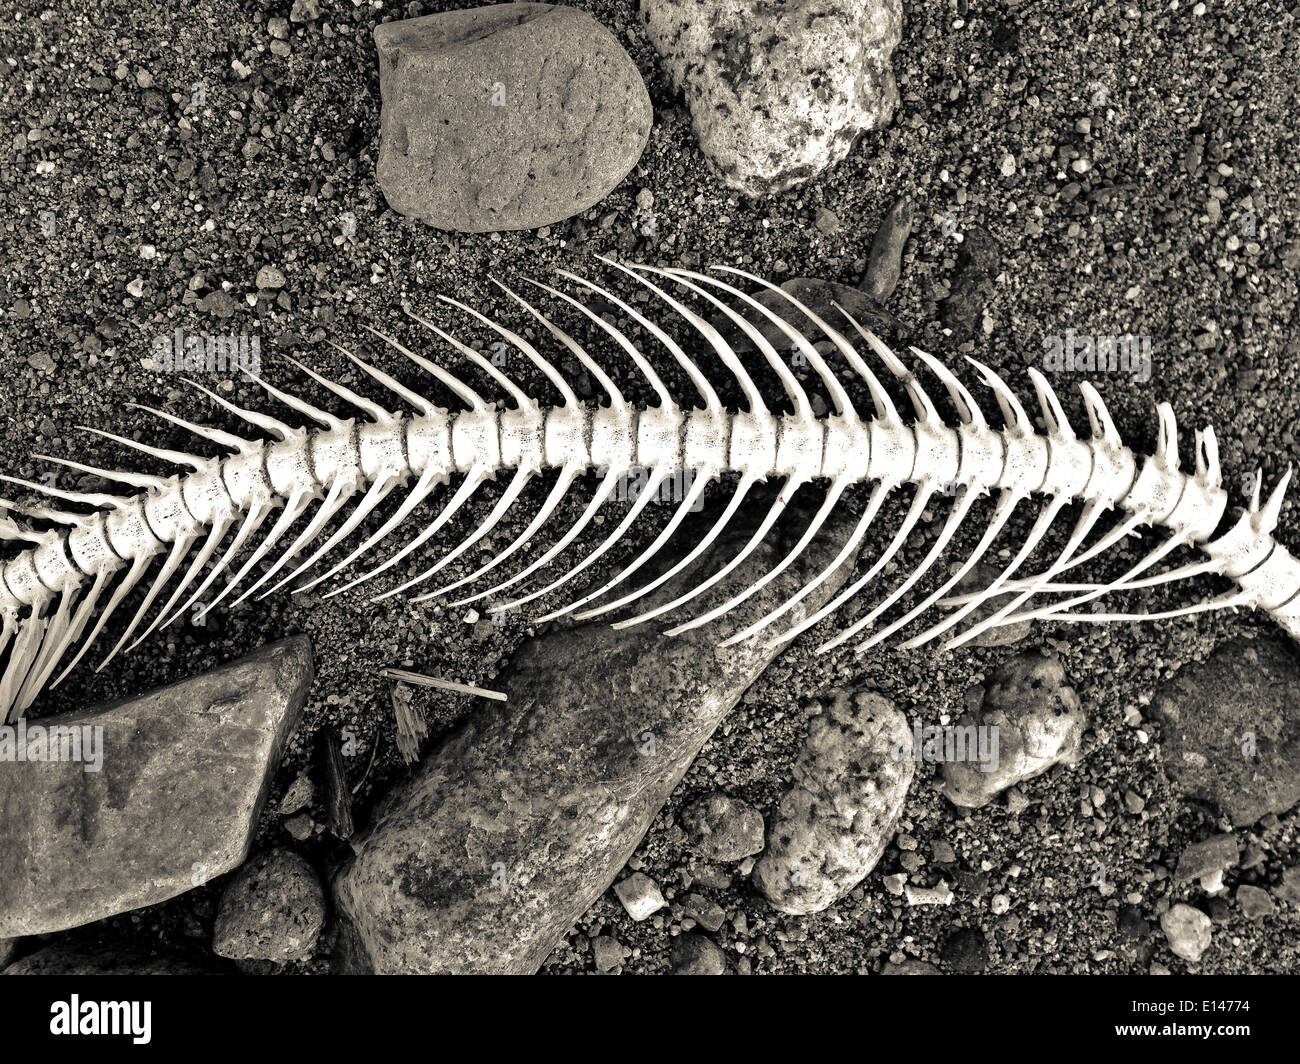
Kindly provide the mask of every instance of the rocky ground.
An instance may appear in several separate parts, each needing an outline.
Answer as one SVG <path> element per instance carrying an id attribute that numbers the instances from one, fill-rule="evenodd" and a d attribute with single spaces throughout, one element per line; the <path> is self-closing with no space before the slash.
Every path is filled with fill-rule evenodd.
<path id="1" fill-rule="evenodd" d="M 1269 487 L 1296 458 L 1300 151 L 1292 119 L 1297 16 L 1282 3 L 1234 4 L 908 4 L 894 64 L 901 102 L 891 124 L 863 136 L 843 163 L 804 186 L 755 202 L 729 192 L 697 151 L 688 115 L 669 89 L 630 2 L 581 3 L 625 45 L 646 81 L 655 113 L 648 146 L 630 177 L 581 217 L 535 230 L 457 236 L 389 211 L 375 181 L 380 98 L 372 31 L 378 21 L 451 9 L 456 3 L 326 4 L 211 3 L 177 14 L 96 3 L 63 12 L 21 0 L 0 17 L 0 225 L 1 469 L 30 478 L 46 470 L 32 451 L 113 465 L 123 452 L 74 430 L 86 424 L 177 447 L 190 441 L 125 404 L 138 401 L 206 421 L 211 407 L 172 377 L 145 369 L 153 339 L 176 330 L 260 335 L 271 380 L 305 386 L 271 351 L 297 353 L 323 372 L 353 380 L 326 338 L 374 352 L 363 323 L 395 328 L 403 299 L 430 310 L 439 291 L 511 317 L 488 277 L 544 276 L 557 265 L 595 274 L 600 252 L 664 264 L 733 263 L 778 280 L 805 275 L 859 285 L 879 222 L 901 196 L 912 199 L 914 220 L 885 339 L 922 346 L 955 368 L 968 353 L 1019 382 L 1053 335 L 1149 335 L 1151 374 L 1090 374 L 1130 444 L 1148 452 L 1155 441 L 1154 403 L 1171 401 L 1183 426 L 1217 426 L 1228 483 L 1238 501 L 1257 466 Z M 761 972 L 876 972 L 914 958 L 953 972 L 1140 972 L 1188 968 L 1168 940 L 1202 933 L 1181 903 L 1212 920 L 1211 944 L 1193 971 L 1284 972 L 1298 964 L 1295 867 L 1300 860 L 1295 813 L 1271 814 L 1235 830 L 1242 863 L 1216 898 L 1174 872 L 1187 845 L 1233 829 L 1231 821 L 1174 790 L 1151 704 L 1172 675 L 1235 637 L 1268 633 L 1264 616 L 1208 614 L 1149 625 L 1039 627 L 1024 642 L 1053 648 L 1089 719 L 1079 758 L 964 815 L 939 793 L 939 765 L 919 764 L 897 830 L 874 874 L 828 911 L 805 917 L 776 912 L 748 881 L 754 857 L 705 869 L 686 844 L 682 809 L 720 790 L 770 815 L 780 804 L 804 740 L 808 702 L 836 685 L 874 689 L 927 723 L 958 716 L 1010 650 L 816 655 L 804 640 L 766 669 L 697 758 L 628 866 L 656 885 L 669 905 L 636 922 L 610 890 L 557 946 L 543 970 L 655 972 L 690 966 Z M 280 595 L 156 635 L 100 673 L 83 667 L 37 708 L 46 713 L 123 695 L 194 673 L 292 632 L 310 635 L 318 676 L 273 791 L 277 799 L 304 770 L 320 779 L 319 736 L 355 736 L 348 767 L 358 824 L 404 772 L 382 667 L 400 664 L 487 687 L 531 628 L 440 608 L 371 603 L 356 591 L 334 598 Z M 79 933 L 94 941 L 207 951 L 224 879 Z M 318 786 L 307 816 L 265 812 L 258 843 L 289 846 L 324 871 L 339 857 Z M 906 905 L 886 881 L 900 872 L 953 891 L 949 906 Z M 420 691 L 435 742 L 476 704 Z M 220 373 L 206 383 L 247 406 L 267 408 L 256 388 Z M 1278 911 L 1249 918 L 1241 886 L 1270 889 Z M 615 379 L 638 401 L 649 391 L 622 362 Z M 1283 509 L 1280 538 L 1295 550 L 1295 504 Z M 326 970 L 325 941 L 311 960 L 288 962 L 291 970 Z M 636 541 L 650 541 L 668 512 L 657 507 Z M 487 513 L 490 499 L 466 513 L 451 538 Z M 555 517 L 562 529 L 581 509 L 576 499 Z M 706 927 L 710 945 L 681 935 Z M 883 546 L 887 521 L 866 550 Z"/>

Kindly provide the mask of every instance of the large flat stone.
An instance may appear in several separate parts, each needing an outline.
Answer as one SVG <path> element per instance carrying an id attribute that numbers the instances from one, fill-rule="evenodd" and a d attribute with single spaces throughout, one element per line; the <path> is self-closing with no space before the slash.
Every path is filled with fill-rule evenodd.
<path id="1" fill-rule="evenodd" d="M 101 728 L 102 767 L 90 772 L 86 761 L 0 762 L 0 938 L 40 934 L 73 927 L 171 898 L 240 865 L 247 856 L 258 815 L 285 740 L 296 725 L 313 675 L 310 640 L 303 636 L 280 641 L 206 674 L 118 703 L 26 722 L 30 744 L 32 728 Z"/>
<path id="2" fill-rule="evenodd" d="M 3 969 L 5 976 L 34 975 L 91 976 L 151 975 L 186 975 L 219 974 L 221 970 L 216 964 L 189 957 L 97 950 L 75 945 L 55 943 L 44 947 Z"/>
<path id="3" fill-rule="evenodd" d="M 485 705 L 386 800 L 369 832 L 356 841 L 357 855 L 334 882 L 338 907 L 345 918 L 343 968 L 386 973 L 528 973 L 538 969 L 558 940 L 617 876 L 705 741 L 775 654 L 766 643 L 786 619 L 735 647 L 717 648 L 717 641 L 783 602 L 833 559 L 854 521 L 847 519 L 828 528 L 791 568 L 730 615 L 730 623 L 709 625 L 672 639 L 661 636 L 662 620 L 618 632 L 600 623 L 546 633 L 521 647 L 503 680 L 509 702 Z M 771 569 L 806 525 L 797 518 L 740 566 L 695 608 L 702 611 Z M 749 534 L 722 538 L 704 561 L 644 601 L 648 604 L 678 595 L 732 558 Z M 805 601 L 815 610 L 843 583 L 851 562 Z"/>

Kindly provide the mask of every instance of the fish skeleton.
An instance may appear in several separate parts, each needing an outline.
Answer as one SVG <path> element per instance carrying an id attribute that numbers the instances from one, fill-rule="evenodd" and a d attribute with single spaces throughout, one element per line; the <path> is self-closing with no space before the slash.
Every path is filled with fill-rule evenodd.
<path id="1" fill-rule="evenodd" d="M 251 439 L 143 407 L 224 451 L 215 458 L 150 446 L 96 428 L 89 431 L 187 470 L 169 477 L 106 470 L 68 459 L 35 456 L 136 489 L 128 495 L 73 491 L 5 476 L 1 479 L 91 512 L 3 502 L 0 537 L 26 546 L 0 566 L 0 654 L 7 653 L 0 685 L 0 719 L 16 720 L 41 692 L 74 669 L 131 591 L 153 571 L 140 605 L 99 668 L 195 607 L 199 616 L 239 591 L 235 603 L 287 587 L 298 594 L 335 577 L 400 531 L 435 490 L 461 478 L 438 515 L 380 563 L 328 591 L 331 596 L 378 577 L 432 540 L 487 481 L 510 474 L 496 503 L 478 526 L 424 571 L 377 596 L 383 600 L 425 584 L 492 531 L 536 475 L 558 469 L 556 482 L 523 532 L 470 575 L 414 596 L 415 603 L 456 593 L 455 606 L 491 600 L 490 612 L 519 609 L 568 583 L 620 543 L 664 484 L 686 471 L 684 498 L 655 540 L 610 579 L 538 619 L 593 618 L 626 609 L 698 560 L 760 483 L 777 479 L 781 486 L 749 540 L 719 571 L 667 602 L 614 622 L 623 629 L 681 610 L 739 566 L 765 539 L 798 490 L 815 481 L 827 482 L 825 496 L 793 548 L 764 575 L 711 609 L 677 622 L 664 633 L 673 636 L 717 620 L 779 576 L 811 544 L 849 486 L 871 484 L 863 514 L 833 561 L 777 608 L 720 641 L 725 645 L 756 636 L 790 613 L 773 643 L 786 644 L 851 602 L 883 573 L 937 497 L 952 499 L 948 514 L 925 555 L 889 594 L 819 647 L 824 654 L 854 639 L 859 655 L 894 636 L 936 607 L 953 607 L 902 644 L 915 649 L 941 637 L 954 648 L 997 626 L 1035 619 L 1094 622 L 1177 616 L 1230 607 L 1261 607 L 1300 640 L 1300 562 L 1273 537 L 1291 470 L 1262 503 L 1258 476 L 1247 508 L 1229 514 L 1213 429 L 1195 432 L 1195 471 L 1181 470 L 1174 411 L 1159 404 L 1156 453 L 1141 457 L 1124 444 L 1096 388 L 1079 383 L 1091 432 L 1077 436 L 1046 377 L 1028 368 L 1045 431 L 1040 431 L 1007 383 L 986 365 L 967 359 L 998 402 L 1001 427 L 991 425 L 970 391 L 938 359 L 913 347 L 914 370 L 842 308 L 844 333 L 783 289 L 733 267 L 698 272 L 605 262 L 645 285 L 656 305 L 684 319 L 718 357 L 743 392 L 744 409 L 729 411 L 700 367 L 658 323 L 604 287 L 563 269 L 559 275 L 628 316 L 677 361 L 701 401 L 688 410 L 677 403 L 639 346 L 581 299 L 539 281 L 529 283 L 585 315 L 629 357 L 659 398 L 656 406 L 634 406 L 583 346 L 521 295 L 499 286 L 581 364 L 605 393 L 605 401 L 583 404 L 554 364 L 523 336 L 451 297 L 439 297 L 524 354 L 560 393 L 563 403 L 544 407 L 484 356 L 420 314 L 406 313 L 483 372 L 510 397 L 509 406 L 488 401 L 453 373 L 368 325 L 371 332 L 454 394 L 465 408 L 451 412 L 336 344 L 331 344 L 413 412 L 388 408 L 288 358 L 300 372 L 362 413 L 361 419 L 338 417 L 249 374 L 260 388 L 319 427 L 297 428 L 190 383 L 264 436 Z M 647 584 L 608 597 L 671 541 L 712 480 L 735 475 L 736 488 L 714 524 L 681 559 Z M 1163 614 L 1131 614 L 1100 609 L 1099 597 L 1208 574 L 1230 578 L 1235 589 Z M 808 613 L 803 601 L 855 555 L 887 498 L 911 490 L 907 512 L 878 557 L 819 609 Z M 544 573 L 589 524 L 633 469 L 648 471 L 648 481 L 613 531 L 580 561 L 548 581 Z M 976 501 L 987 494 L 996 500 L 977 545 L 917 604 L 885 624 L 885 614 L 943 559 Z M 600 482 L 581 515 L 549 549 L 508 577 L 495 569 L 528 546 L 579 478 L 595 471 Z M 1039 502 L 1037 517 L 999 574 L 978 593 L 949 594 L 985 556 L 1021 502 Z M 695 298 L 746 337 L 779 381 L 790 412 L 773 413 L 727 337 L 681 300 Z M 1122 575 L 1106 583 L 1073 582 L 1065 575 L 1148 526 L 1165 537 Z M 1077 501 L 1081 509 L 1061 552 L 1038 574 L 1020 570 L 1064 509 Z M 822 417 L 768 335 L 783 336 L 825 387 L 831 410 Z M 870 394 L 871 414 L 860 414 L 819 348 L 840 357 Z M 405 491 L 394 512 L 335 563 L 324 565 L 390 494 Z M 915 373 L 923 367 L 943 386 L 957 416 L 945 420 Z M 870 354 L 905 391 L 910 412 L 902 412 L 866 359 Z M 1185 545 L 1199 548 L 1201 559 L 1155 572 L 1160 561 Z M 1003 598 L 1002 604 L 957 634 L 952 630 L 976 609 Z M 1103 513 L 1118 512 L 1114 525 L 1087 544 Z M 736 285 L 756 285 L 763 301 Z M 199 599 L 221 580 L 211 603 Z"/>

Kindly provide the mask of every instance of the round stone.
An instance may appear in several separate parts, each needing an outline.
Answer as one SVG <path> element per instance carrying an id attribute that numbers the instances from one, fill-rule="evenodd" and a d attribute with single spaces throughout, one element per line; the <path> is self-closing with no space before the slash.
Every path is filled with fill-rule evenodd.
<path id="1" fill-rule="evenodd" d="M 437 228 L 469 232 L 538 228 L 571 217 L 601 201 L 635 165 L 647 142 L 653 118 L 649 97 L 635 64 L 613 35 L 585 12 L 546 4 L 516 3 L 450 12 L 380 25 L 374 33 L 379 55 L 382 100 L 381 141 L 376 177 L 391 208 Z"/>

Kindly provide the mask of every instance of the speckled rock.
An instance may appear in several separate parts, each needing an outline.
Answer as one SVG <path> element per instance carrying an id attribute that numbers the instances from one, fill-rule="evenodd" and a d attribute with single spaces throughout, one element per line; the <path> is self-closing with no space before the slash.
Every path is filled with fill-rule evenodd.
<path id="1" fill-rule="evenodd" d="M 1178 956 L 1191 962 L 1198 962 L 1211 943 L 1212 922 L 1206 914 L 1188 904 L 1180 903 L 1174 905 L 1161 916 L 1160 922 L 1171 949 Z"/>
<path id="2" fill-rule="evenodd" d="M 654 115 L 638 69 L 613 35 L 586 13 L 570 7 L 519 2 L 455 11 L 380 25 L 375 30 L 382 98 L 380 153 L 375 174 L 391 208 L 437 228 L 473 232 L 541 227 L 575 215 L 603 199 L 635 165 L 647 142 Z"/>
<path id="3" fill-rule="evenodd" d="M 670 953 L 672 967 L 675 974 L 684 975 L 721 975 L 726 973 L 726 956 L 722 949 L 704 935 L 687 933 L 679 936 L 673 941 Z"/>
<path id="4" fill-rule="evenodd" d="M 314 869 L 301 855 L 285 849 L 272 849 L 256 855 L 241 868 L 223 892 L 214 928 L 213 949 L 218 955 L 234 959 L 260 959 L 281 963 L 310 957 L 324 924 L 325 916 L 324 894 Z"/>
<path id="5" fill-rule="evenodd" d="M 1300 670 L 1294 650 L 1280 638 L 1268 637 L 1256 640 L 1236 639 L 1220 647 L 1203 663 L 1185 667 L 1156 695 L 1151 715 L 1162 724 L 1161 743 L 1165 772 L 1181 795 L 1210 804 L 1227 814 L 1236 826 L 1249 826 L 1268 813 L 1283 813 L 1300 801 Z"/>
<path id="6" fill-rule="evenodd" d="M 986 681 L 981 705 L 968 709 L 957 722 L 957 728 L 984 728 L 997 737 L 997 757 L 984 763 L 973 758 L 945 761 L 943 792 L 956 806 L 979 808 L 1008 787 L 1041 774 L 1058 763 L 1072 764 L 1077 760 L 1087 720 L 1076 692 L 1066 681 L 1065 673 L 1056 655 L 1035 648 L 1010 659 Z"/>
<path id="7" fill-rule="evenodd" d="M 911 732 L 905 718 L 889 700 L 873 692 L 834 691 L 813 719 L 793 771 L 793 787 L 782 799 L 770 821 L 767 850 L 754 869 L 753 882 L 775 908 L 796 915 L 821 911 L 834 903 L 871 872 L 891 838 L 915 770 Z"/>
<path id="8" fill-rule="evenodd" d="M 764 844 L 764 827 L 761 814 L 746 802 L 721 793 L 712 793 L 704 796 L 688 805 L 682 812 L 682 822 L 694 852 L 708 861 L 734 862 L 762 851 Z"/>
<path id="9" fill-rule="evenodd" d="M 88 772 L 76 761 L 23 762 L 0 770 L 0 936 L 39 934 L 73 927 L 171 898 L 239 866 L 244 860 L 283 745 L 297 723 L 313 674 L 311 643 L 303 635 L 272 644 L 220 668 L 133 699 L 28 724 L 102 727 L 102 769 Z"/>
<path id="10" fill-rule="evenodd" d="M 781 0 L 642 0 L 641 9 L 648 33 L 674 86 L 685 94 L 700 147 L 729 186 L 754 197 L 775 194 L 806 181 L 845 157 L 862 131 L 880 128 L 890 120 L 899 99 L 889 60 L 901 37 L 901 0 Z"/>
<path id="11" fill-rule="evenodd" d="M 499 679 L 509 701 L 481 706 L 382 803 L 369 833 L 353 840 L 357 855 L 334 880 L 335 897 L 343 919 L 338 966 L 348 971 L 409 972 L 532 972 L 621 870 L 705 741 L 771 659 L 770 632 L 725 649 L 716 642 L 732 625 L 706 626 L 668 641 L 651 625 L 616 631 L 602 622 L 552 631 L 524 644 Z M 848 517 L 829 526 L 791 568 L 730 615 L 733 625 L 745 625 L 768 612 L 829 563 L 853 528 Z M 760 549 L 698 601 L 705 610 L 769 570 L 805 528 L 805 512 L 782 524 Z M 701 560 L 637 606 L 667 601 L 723 566 L 753 530 L 738 525 Z M 841 586 L 848 564 L 808 601 L 814 610 Z M 704 512 L 696 529 L 683 528 L 681 543 L 716 519 L 716 513 Z M 658 572 L 675 561 L 665 556 Z"/>

